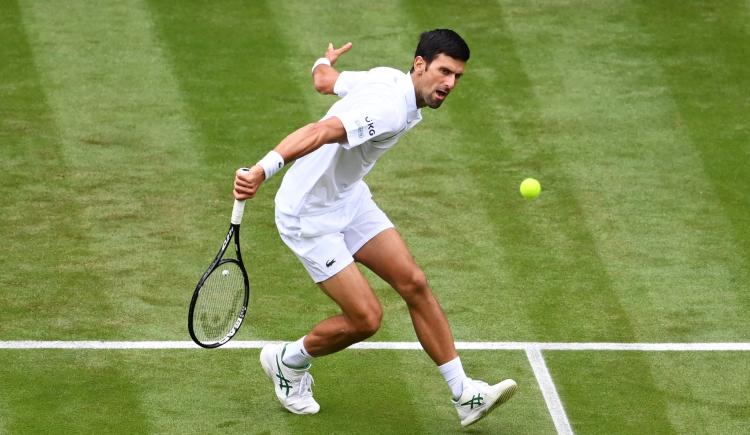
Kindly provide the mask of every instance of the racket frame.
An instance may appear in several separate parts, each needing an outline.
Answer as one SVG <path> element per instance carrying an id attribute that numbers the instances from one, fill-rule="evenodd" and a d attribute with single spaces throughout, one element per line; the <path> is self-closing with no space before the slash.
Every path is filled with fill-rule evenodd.
<path id="1" fill-rule="evenodd" d="M 244 210 L 244 201 L 235 201 L 230 227 L 219 251 L 209 266 L 196 285 L 189 308 L 188 319 L 188 329 L 191 339 L 200 346 L 206 348 L 216 348 L 228 342 L 239 330 L 244 320 L 247 311 L 249 300 L 249 281 L 247 272 L 243 262 L 240 247 L 240 224 Z M 237 318 L 228 332 L 223 338 L 213 343 L 204 343 L 197 338 L 193 327 L 193 318 L 195 306 L 200 294 L 201 288 L 212 272 L 226 262 L 236 262 L 242 272 L 244 288 L 243 305 L 239 313 Z M 234 240 L 236 259 L 223 259 L 232 239 Z"/>

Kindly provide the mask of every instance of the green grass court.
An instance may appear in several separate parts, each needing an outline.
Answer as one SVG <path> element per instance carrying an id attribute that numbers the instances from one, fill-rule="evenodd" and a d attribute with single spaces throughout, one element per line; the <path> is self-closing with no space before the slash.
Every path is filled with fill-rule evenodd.
<path id="1" fill-rule="evenodd" d="M 218 247 L 229 220 L 234 169 L 256 161 L 290 131 L 323 115 L 334 99 L 315 94 L 308 72 L 329 41 L 355 44 L 336 66 L 356 71 L 384 64 L 408 70 L 420 31 L 449 26 L 464 36 L 473 51 L 464 78 L 440 111 L 423 110 L 424 122 L 381 159 L 367 179 L 376 199 L 406 239 L 446 311 L 457 341 L 519 343 L 740 343 L 745 351 L 541 350 L 573 434 L 741 434 L 750 432 L 750 79 L 750 3 L 746 1 L 354 1 L 350 2 L 258 1 L 175 2 L 150 0 L 53 2 L 0 0 L 0 303 L 0 404 L 0 433 L 297 434 L 431 434 L 454 433 L 551 434 L 558 433 L 530 360 L 523 349 L 461 351 L 468 375 L 492 381 L 512 376 L 522 387 L 512 401 L 469 429 L 461 429 L 443 380 L 429 358 L 419 350 L 350 350 L 317 361 L 313 370 L 321 413 L 307 418 L 288 414 L 280 407 L 257 361 L 259 349 L 18 349 L 9 344 L 25 341 L 187 341 L 186 315 L 193 286 Z M 282 177 L 277 176 L 248 205 L 241 235 L 254 292 L 249 316 L 235 341 L 290 340 L 303 335 L 314 322 L 338 312 L 279 239 L 273 221 L 273 197 Z M 416 342 L 404 302 L 384 283 L 369 275 L 384 307 L 383 327 L 370 342 Z M 526 176 L 542 181 L 541 198 L 526 202 L 517 191 Z"/>

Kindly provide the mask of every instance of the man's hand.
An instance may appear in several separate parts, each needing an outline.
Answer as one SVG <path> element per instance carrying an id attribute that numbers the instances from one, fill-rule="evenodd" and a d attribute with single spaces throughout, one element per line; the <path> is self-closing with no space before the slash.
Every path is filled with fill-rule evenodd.
<path id="1" fill-rule="evenodd" d="M 352 48 L 352 43 L 348 42 L 338 49 L 334 49 L 332 42 L 327 45 L 328 47 L 325 56 L 331 63 L 333 65 L 337 60 L 339 56 L 348 51 Z"/>
<path id="2" fill-rule="evenodd" d="M 340 56 L 348 51 L 352 48 L 352 43 L 348 42 L 338 49 L 334 49 L 333 43 L 329 43 L 326 52 L 325 57 L 331 64 L 331 66 L 316 63 L 312 72 L 313 78 L 313 84 L 316 91 L 322 94 L 327 95 L 333 94 L 334 87 L 339 75 L 339 73 L 333 66 Z"/>
<path id="3" fill-rule="evenodd" d="M 257 192 L 258 189 L 265 179 L 265 173 L 262 167 L 255 165 L 249 171 L 237 170 L 235 174 L 234 187 L 233 193 L 236 200 L 245 200 L 253 198 Z"/>

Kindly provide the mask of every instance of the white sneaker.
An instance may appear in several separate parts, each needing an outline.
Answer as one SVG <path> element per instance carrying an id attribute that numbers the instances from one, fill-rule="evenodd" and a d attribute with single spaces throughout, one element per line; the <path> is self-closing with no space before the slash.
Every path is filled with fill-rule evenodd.
<path id="1" fill-rule="evenodd" d="M 294 369 L 283 364 L 282 357 L 286 348 L 286 344 L 268 344 L 263 347 L 260 354 L 260 362 L 265 372 L 274 384 L 277 398 L 286 409 L 295 414 L 316 414 L 320 408 L 319 404 L 313 399 L 312 392 L 313 379 L 308 371 L 310 366 L 303 369 Z"/>
<path id="2" fill-rule="evenodd" d="M 509 400 L 518 388 L 516 382 L 511 379 L 507 379 L 495 385 L 489 385 L 485 382 L 466 378 L 463 382 L 463 391 L 459 399 L 453 402 L 457 410 L 462 426 L 468 426 L 482 418 L 493 409 Z"/>

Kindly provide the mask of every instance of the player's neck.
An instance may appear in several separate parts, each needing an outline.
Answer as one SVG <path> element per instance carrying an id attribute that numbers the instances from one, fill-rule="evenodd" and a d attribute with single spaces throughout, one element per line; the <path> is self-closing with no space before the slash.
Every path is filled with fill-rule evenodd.
<path id="1" fill-rule="evenodd" d="M 410 76 L 415 94 L 415 100 L 417 108 L 420 109 L 427 106 L 425 101 L 417 90 L 418 88 L 418 77 L 415 71 L 411 71 Z"/>

